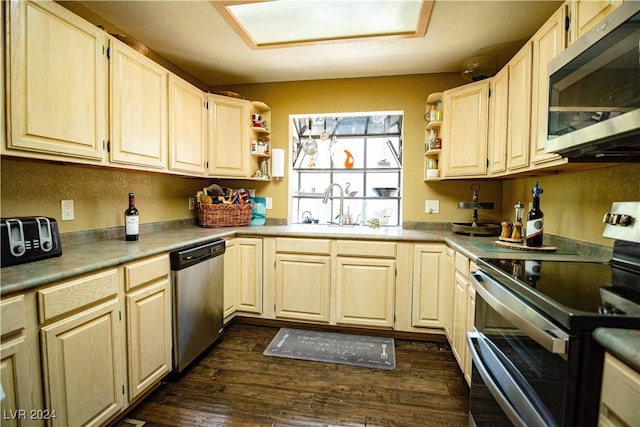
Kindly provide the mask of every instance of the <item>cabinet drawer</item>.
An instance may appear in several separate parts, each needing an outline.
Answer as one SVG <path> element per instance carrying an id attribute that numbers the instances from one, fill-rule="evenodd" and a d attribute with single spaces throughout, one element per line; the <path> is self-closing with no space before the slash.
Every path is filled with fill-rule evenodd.
<path id="1" fill-rule="evenodd" d="M 0 335 L 3 336 L 10 333 L 18 331 L 25 328 L 25 302 L 24 295 L 19 295 L 14 297 L 3 299 L 0 303 Z"/>
<path id="2" fill-rule="evenodd" d="M 600 422 L 603 417 L 609 420 L 621 421 L 624 423 L 615 423 L 615 425 L 620 425 L 636 426 L 640 425 L 640 411 L 638 411 L 638 403 L 640 400 L 640 374 L 614 356 L 607 352 L 604 359 L 603 376 L 601 395 Z M 602 423 L 601 425 L 614 425 L 613 423 Z"/>
<path id="3" fill-rule="evenodd" d="M 283 238 L 276 238 L 276 252 L 288 252 L 299 253 L 318 254 L 329 255 L 331 252 L 331 241 L 326 239 Z"/>
<path id="4" fill-rule="evenodd" d="M 337 255 L 348 256 L 368 256 L 382 258 L 395 258 L 396 254 L 396 246 L 395 242 L 376 242 L 352 240 L 341 240 L 336 242 Z"/>
<path id="5" fill-rule="evenodd" d="M 134 288 L 160 278 L 167 277 L 170 271 L 169 256 L 165 254 L 126 265 L 124 269 L 125 273 L 125 290 L 128 291 Z"/>
<path id="6" fill-rule="evenodd" d="M 469 273 L 469 259 L 465 256 L 459 252 L 456 252 L 455 257 L 455 269 L 461 273 L 466 277 L 468 277 Z"/>
<path id="7" fill-rule="evenodd" d="M 118 289 L 118 269 L 112 269 L 87 276 L 38 291 L 37 296 L 39 321 L 42 323 L 61 315 L 83 307 L 108 297 L 117 295 Z"/>

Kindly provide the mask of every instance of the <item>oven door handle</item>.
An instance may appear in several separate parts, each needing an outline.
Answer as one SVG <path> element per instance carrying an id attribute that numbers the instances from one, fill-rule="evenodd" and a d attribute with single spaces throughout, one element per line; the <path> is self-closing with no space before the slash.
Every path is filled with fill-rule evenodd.
<path id="1" fill-rule="evenodd" d="M 482 270 L 477 270 L 471 274 L 471 280 L 475 286 L 477 293 L 497 312 L 503 317 L 532 338 L 548 351 L 565 357 L 567 351 L 568 335 L 561 331 L 551 322 L 506 289 Z"/>
<path id="2" fill-rule="evenodd" d="M 479 331 L 467 332 L 467 342 L 474 366 L 493 397 L 512 423 L 517 427 L 540 426 L 557 426 L 553 418 L 532 389 L 514 366 L 510 370 L 508 358 Z M 477 342 L 478 348 L 473 342 Z M 507 361 L 503 362 L 501 358 Z"/>

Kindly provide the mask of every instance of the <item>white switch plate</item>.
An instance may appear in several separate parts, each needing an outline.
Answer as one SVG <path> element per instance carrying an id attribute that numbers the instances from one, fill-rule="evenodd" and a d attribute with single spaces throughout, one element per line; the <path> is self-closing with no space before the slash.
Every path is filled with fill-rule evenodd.
<path id="1" fill-rule="evenodd" d="M 268 197 L 266 197 L 265 200 L 265 209 L 272 209 L 272 198 Z"/>
<path id="2" fill-rule="evenodd" d="M 72 200 L 61 200 L 61 217 L 62 221 L 73 220 L 74 220 L 74 201 Z"/>
<path id="3" fill-rule="evenodd" d="M 188 200 L 188 206 L 189 210 L 194 210 L 195 208 L 195 197 L 189 197 Z"/>
<path id="4" fill-rule="evenodd" d="M 439 212 L 439 200 L 425 200 L 425 213 L 434 214 L 438 214 Z"/>

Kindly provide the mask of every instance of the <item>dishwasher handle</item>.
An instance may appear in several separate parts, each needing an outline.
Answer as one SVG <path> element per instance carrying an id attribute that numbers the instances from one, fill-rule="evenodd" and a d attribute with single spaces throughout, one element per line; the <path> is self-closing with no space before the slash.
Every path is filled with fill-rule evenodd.
<path id="1" fill-rule="evenodd" d="M 170 254 L 171 269 L 174 271 L 178 271 L 187 268 L 223 254 L 226 249 L 226 244 L 224 240 L 217 240 L 212 242 L 183 248 Z"/>

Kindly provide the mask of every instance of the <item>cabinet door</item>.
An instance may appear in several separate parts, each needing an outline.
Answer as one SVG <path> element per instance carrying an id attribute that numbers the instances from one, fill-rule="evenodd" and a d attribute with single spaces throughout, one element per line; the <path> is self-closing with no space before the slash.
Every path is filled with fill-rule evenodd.
<path id="1" fill-rule="evenodd" d="M 236 284 L 238 280 L 236 277 L 238 274 L 236 267 L 236 239 L 230 239 L 226 241 L 226 246 L 223 261 L 224 262 L 223 273 L 224 277 L 223 282 L 223 314 L 225 321 L 231 320 L 231 316 L 236 312 L 237 306 L 237 288 Z"/>
<path id="2" fill-rule="evenodd" d="M 445 248 L 440 245 L 431 245 L 425 244 L 414 246 L 413 272 L 412 319 L 412 326 L 423 327 L 442 327 L 444 319 L 445 301 L 444 295 L 446 275 L 445 270 Z"/>
<path id="3" fill-rule="evenodd" d="M 250 104 L 249 100 L 243 100 L 217 95 L 208 95 L 209 108 L 208 129 L 208 137 L 207 174 L 214 176 L 226 176 L 245 177 L 249 176 L 249 152 Z"/>
<path id="4" fill-rule="evenodd" d="M 491 174 L 498 174 L 506 171 L 506 163 L 508 136 L 509 92 L 509 67 L 504 66 L 502 70 L 493 77 L 490 84 L 491 89 L 489 119 L 489 128 L 490 164 L 489 166 Z"/>
<path id="5" fill-rule="evenodd" d="M 105 52 L 105 32 L 72 14 L 68 10 L 53 2 L 35 2 L 13 0 L 9 5 L 8 12 L 10 54 L 6 56 L 9 81 L 7 119 L 10 127 L 7 142 L 7 149 L 27 150 L 35 153 L 31 157 L 58 158 L 74 157 L 90 163 L 102 163 L 104 150 L 103 144 L 106 140 L 107 124 L 107 62 Z"/>
<path id="6" fill-rule="evenodd" d="M 442 152 L 444 160 L 443 177 L 461 177 L 482 176 L 486 175 L 487 169 L 488 96 L 489 82 L 485 81 L 473 83 L 444 92 L 443 99 L 443 131 Z"/>
<path id="7" fill-rule="evenodd" d="M 235 243 L 236 248 L 235 250 L 236 258 L 235 262 L 236 278 L 236 309 L 243 312 L 260 314 L 262 311 L 262 291 L 263 279 L 262 256 L 263 252 L 262 239 L 256 238 L 236 238 Z"/>
<path id="8" fill-rule="evenodd" d="M 171 73 L 169 77 L 169 169 L 176 171 L 199 175 L 205 175 L 206 122 L 207 118 L 205 105 L 206 101 L 205 94 L 199 89 Z"/>
<path id="9" fill-rule="evenodd" d="M 276 289 L 275 314 L 277 318 L 284 318 L 298 320 L 307 320 L 322 323 L 330 323 L 330 310 L 331 260 L 330 256 L 294 254 L 278 253 L 276 257 Z"/>
<path id="10" fill-rule="evenodd" d="M 111 131 L 110 162 L 160 170 L 167 168 L 167 81 L 168 73 L 164 68 L 117 40 L 111 39 L 110 47 L 111 83 Z"/>
<path id="11" fill-rule="evenodd" d="M 454 275 L 455 271 L 454 262 L 454 255 L 455 251 L 448 247 L 445 254 L 444 281 L 444 285 L 442 289 L 443 296 L 442 303 L 443 308 L 442 313 L 443 318 L 442 323 L 445 333 L 450 342 L 452 341 L 453 304 L 454 292 Z"/>
<path id="12" fill-rule="evenodd" d="M 389 328 L 393 328 L 394 324 L 395 266 L 395 259 L 384 259 L 337 257 L 335 288 L 335 323 L 362 326 L 371 326 Z"/>
<path id="13" fill-rule="evenodd" d="M 467 297 L 466 293 L 467 289 L 467 280 L 463 275 L 456 271 L 455 275 L 453 303 L 453 323 L 452 350 L 457 360 L 460 367 L 462 368 L 465 362 L 465 353 L 466 345 L 465 341 L 466 315 Z"/>
<path id="14" fill-rule="evenodd" d="M 476 292 L 472 285 L 468 283 L 467 291 L 465 321 L 465 325 L 463 337 L 464 358 L 463 373 L 468 385 L 472 384 L 471 383 L 472 363 L 472 359 L 466 339 L 466 333 L 473 331 L 475 316 L 475 310 Z"/>
<path id="15" fill-rule="evenodd" d="M 508 63 L 509 75 L 508 127 L 507 150 L 507 170 L 512 171 L 528 167 L 529 161 L 531 120 L 531 89 L 532 51 L 532 43 L 528 42 Z"/>
<path id="16" fill-rule="evenodd" d="M 576 38 L 580 37 L 582 35 L 605 18 L 608 14 L 623 3 L 623 0 L 577 0 L 575 12 Z"/>
<path id="17" fill-rule="evenodd" d="M 45 397 L 46 407 L 57 410 L 57 418 L 52 421 L 52 426 L 97 426 L 102 425 L 122 408 L 124 391 L 121 330 L 119 320 L 120 300 L 113 299 L 42 328 L 41 336 Z"/>
<path id="18" fill-rule="evenodd" d="M 532 38 L 533 44 L 532 95 L 531 149 L 531 162 L 534 167 L 539 164 L 561 159 L 560 155 L 553 153 L 546 153 L 545 149 L 547 138 L 548 110 L 548 95 L 549 85 L 547 68 L 549 61 L 557 56 L 566 46 L 566 33 L 564 25 L 567 6 L 562 5 L 538 31 Z"/>
<path id="19" fill-rule="evenodd" d="M 149 285 L 130 293 L 126 297 L 127 321 L 127 342 L 129 401 L 132 401 L 171 370 L 172 358 L 172 336 L 170 288 L 168 276 L 164 276 L 164 278 Z"/>

